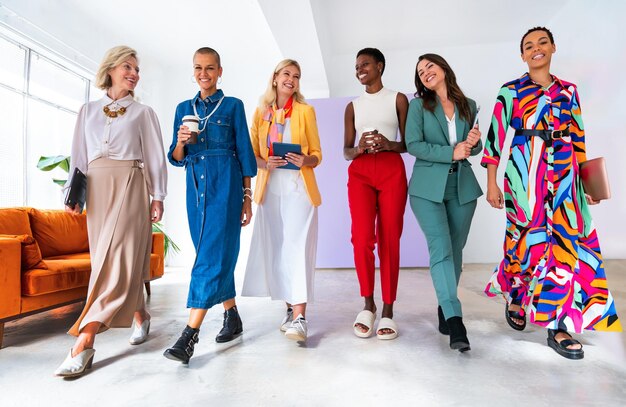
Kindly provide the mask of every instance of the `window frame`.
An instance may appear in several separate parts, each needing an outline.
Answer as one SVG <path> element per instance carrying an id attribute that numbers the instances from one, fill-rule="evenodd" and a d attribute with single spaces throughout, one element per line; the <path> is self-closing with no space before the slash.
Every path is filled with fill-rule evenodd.
<path id="1" fill-rule="evenodd" d="M 95 73 L 60 55 L 42 45 L 36 46 L 27 38 L 18 37 L 7 31 L 0 24 L 0 40 L 6 41 L 24 50 L 23 81 L 23 90 L 17 89 L 0 81 L 0 87 L 21 96 L 22 103 L 21 144 L 22 166 L 21 170 L 22 186 L 21 206 L 27 206 L 29 201 L 29 195 L 27 186 L 29 170 L 28 165 L 28 142 L 29 100 L 37 101 L 58 110 L 77 116 L 79 112 L 58 104 L 51 100 L 31 94 L 30 90 L 31 70 L 33 56 L 43 59 L 52 65 L 83 80 L 84 86 L 84 103 L 88 103 L 90 98 L 90 92 L 93 85 Z"/>

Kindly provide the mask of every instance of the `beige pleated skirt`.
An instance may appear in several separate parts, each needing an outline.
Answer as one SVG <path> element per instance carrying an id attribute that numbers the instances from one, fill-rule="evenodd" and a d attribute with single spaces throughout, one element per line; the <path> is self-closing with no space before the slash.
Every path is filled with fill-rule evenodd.
<path id="1" fill-rule="evenodd" d="M 99 332 L 115 327 L 131 327 L 133 320 L 134 312 L 145 308 L 143 292 L 143 283 L 149 272 L 150 260 L 151 228 L 149 210 L 149 195 L 141 164 L 134 160 L 125 161 L 101 158 L 89 163 L 87 175 L 87 221 L 92 271 L 90 278 L 86 303 L 81 315 L 68 333 L 77 336 L 86 325 L 92 322 L 100 322 L 102 326 Z"/>

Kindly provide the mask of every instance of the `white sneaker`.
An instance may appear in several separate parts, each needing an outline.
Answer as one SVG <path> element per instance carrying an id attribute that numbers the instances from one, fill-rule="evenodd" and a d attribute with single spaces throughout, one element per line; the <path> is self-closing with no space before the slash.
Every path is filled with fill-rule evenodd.
<path id="1" fill-rule="evenodd" d="M 150 319 L 145 319 L 140 326 L 133 320 L 134 329 L 128 342 L 132 345 L 137 345 L 142 343 L 147 340 L 150 328 Z"/>
<path id="2" fill-rule="evenodd" d="M 300 313 L 297 318 L 292 321 L 289 327 L 285 333 L 285 336 L 290 339 L 295 340 L 299 342 L 304 342 L 307 338 L 307 322 Z"/>
<path id="3" fill-rule="evenodd" d="M 293 321 L 293 309 L 291 308 L 287 308 L 286 314 L 282 320 L 281 323 L 280 327 L 280 331 L 285 332 L 287 331 L 290 326 L 292 321 Z"/>

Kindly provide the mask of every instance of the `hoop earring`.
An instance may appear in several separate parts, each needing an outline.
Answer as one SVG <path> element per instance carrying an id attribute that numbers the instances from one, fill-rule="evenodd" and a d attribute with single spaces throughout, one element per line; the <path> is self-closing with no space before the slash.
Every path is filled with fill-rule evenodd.
<path id="1" fill-rule="evenodd" d="M 221 84 L 222 82 L 222 77 L 221 76 L 219 77 L 218 78 L 217 84 Z"/>

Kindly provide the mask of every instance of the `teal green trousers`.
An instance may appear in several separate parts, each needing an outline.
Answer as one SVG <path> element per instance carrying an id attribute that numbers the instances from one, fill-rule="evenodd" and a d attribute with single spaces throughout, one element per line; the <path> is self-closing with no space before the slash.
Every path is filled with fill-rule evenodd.
<path id="1" fill-rule="evenodd" d="M 456 316 L 462 317 L 462 307 L 457 295 L 457 289 L 462 269 L 462 250 L 466 243 L 477 201 L 473 200 L 463 205 L 459 204 L 457 184 L 457 173 L 451 173 L 448 177 L 443 202 L 435 202 L 415 196 L 410 196 L 410 204 L 414 214 L 426 238 L 430 257 L 430 272 L 437 298 L 446 319 Z"/>

